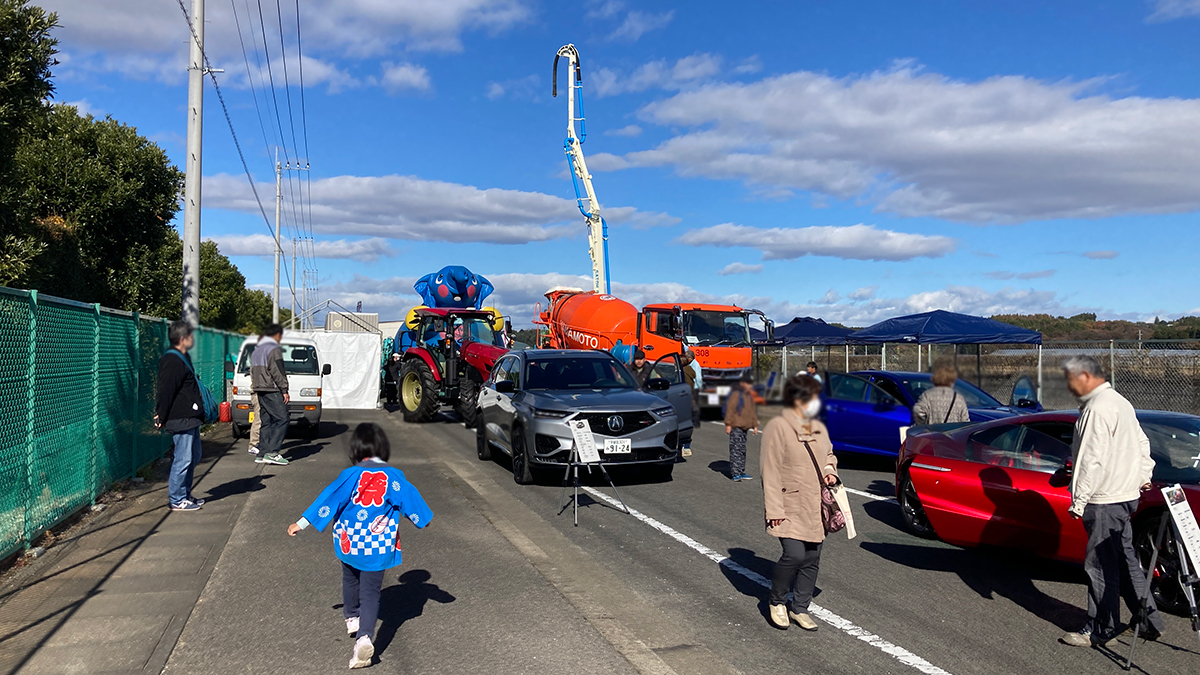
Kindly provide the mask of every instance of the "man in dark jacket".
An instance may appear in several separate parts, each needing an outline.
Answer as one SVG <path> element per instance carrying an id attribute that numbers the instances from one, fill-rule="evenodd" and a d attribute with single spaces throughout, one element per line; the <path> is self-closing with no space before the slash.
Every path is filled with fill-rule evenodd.
<path id="1" fill-rule="evenodd" d="M 633 367 L 633 373 L 637 378 L 639 385 L 644 386 L 647 381 L 652 378 L 653 366 L 647 359 L 645 352 L 641 349 L 637 349 L 634 354 L 632 365 Z"/>
<path id="2" fill-rule="evenodd" d="M 398 396 L 400 379 L 401 357 L 400 353 L 393 353 L 388 360 L 385 366 L 385 392 L 387 403 L 394 404 L 398 402 Z"/>
<path id="3" fill-rule="evenodd" d="M 284 328 L 279 324 L 270 324 L 264 331 L 251 356 L 251 390 L 257 397 L 261 422 L 258 463 L 285 465 L 289 462 L 280 453 L 289 422 L 288 404 L 290 399 L 288 378 L 285 371 L 280 344 Z"/>
<path id="4" fill-rule="evenodd" d="M 170 509 L 174 511 L 196 511 L 203 505 L 204 500 L 192 497 L 192 487 L 195 467 L 202 455 L 201 443 L 199 430 L 204 418 L 204 404 L 188 351 L 194 344 L 193 328 L 185 321 L 175 321 L 167 328 L 171 348 L 159 359 L 158 368 L 156 410 L 154 417 L 155 426 L 172 434 L 174 452 L 169 477 L 168 493 Z"/>

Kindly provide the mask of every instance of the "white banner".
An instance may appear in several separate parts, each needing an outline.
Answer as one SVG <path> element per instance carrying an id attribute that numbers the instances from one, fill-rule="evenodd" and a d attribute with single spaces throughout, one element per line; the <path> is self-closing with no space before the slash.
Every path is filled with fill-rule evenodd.
<path id="1" fill-rule="evenodd" d="M 1195 573 L 1197 564 L 1200 564 L 1200 529 L 1195 516 L 1189 505 L 1185 491 L 1177 484 L 1173 486 L 1160 489 L 1171 513 L 1180 537 L 1192 563 L 1191 570 Z"/>
<path id="2" fill-rule="evenodd" d="M 320 362 L 331 366 L 331 374 L 323 377 L 322 406 L 327 409 L 376 409 L 379 405 L 382 338 L 380 334 L 360 332 L 291 331 L 287 334 L 311 339 L 316 343 Z"/>

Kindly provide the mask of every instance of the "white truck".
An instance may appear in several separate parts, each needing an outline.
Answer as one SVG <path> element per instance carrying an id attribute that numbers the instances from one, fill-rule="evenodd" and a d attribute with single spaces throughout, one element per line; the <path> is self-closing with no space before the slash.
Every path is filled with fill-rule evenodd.
<path id="1" fill-rule="evenodd" d="M 285 371 L 288 377 L 290 398 L 289 409 L 290 425 L 302 426 L 311 438 L 318 437 L 322 408 L 321 400 L 323 384 L 323 377 L 331 373 L 330 364 L 321 364 L 316 343 L 312 340 L 298 337 L 285 337 L 280 345 Z M 239 437 L 247 433 L 252 422 L 250 359 L 258 341 L 258 337 L 250 337 L 242 343 L 234 372 L 232 387 L 232 424 L 234 436 Z"/>

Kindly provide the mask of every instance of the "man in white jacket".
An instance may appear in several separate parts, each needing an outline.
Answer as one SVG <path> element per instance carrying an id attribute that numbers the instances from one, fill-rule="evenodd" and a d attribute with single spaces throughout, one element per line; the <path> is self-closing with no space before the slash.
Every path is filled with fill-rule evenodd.
<path id="1" fill-rule="evenodd" d="M 1068 387 L 1081 403 L 1080 415 L 1075 427 L 1073 446 L 1070 518 L 1082 520 L 1088 539 L 1084 564 L 1089 583 L 1087 624 L 1081 631 L 1064 635 L 1060 641 L 1073 646 L 1091 646 L 1105 643 L 1117 634 L 1120 616 L 1120 596 L 1124 596 L 1135 621 L 1142 621 L 1141 635 L 1150 640 L 1160 637 L 1163 624 L 1136 556 L 1132 541 L 1131 517 L 1137 508 L 1141 492 L 1149 488 L 1154 462 L 1151 457 L 1149 441 L 1141 428 L 1132 405 L 1109 384 L 1100 363 L 1088 355 L 1068 358 L 1063 367 Z"/>

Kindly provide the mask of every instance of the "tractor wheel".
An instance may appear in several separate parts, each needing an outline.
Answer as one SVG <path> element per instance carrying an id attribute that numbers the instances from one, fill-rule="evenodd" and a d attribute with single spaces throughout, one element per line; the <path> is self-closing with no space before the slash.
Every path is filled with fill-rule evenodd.
<path id="1" fill-rule="evenodd" d="M 404 420 L 411 423 L 429 422 L 438 413 L 437 391 L 438 386 L 428 365 L 422 359 L 414 358 L 404 362 L 400 377 L 400 397 Z"/>
<path id="2" fill-rule="evenodd" d="M 474 428 L 478 421 L 478 397 L 480 385 L 468 377 L 463 377 L 459 383 L 459 395 L 455 405 L 460 421 L 468 428 Z"/>

